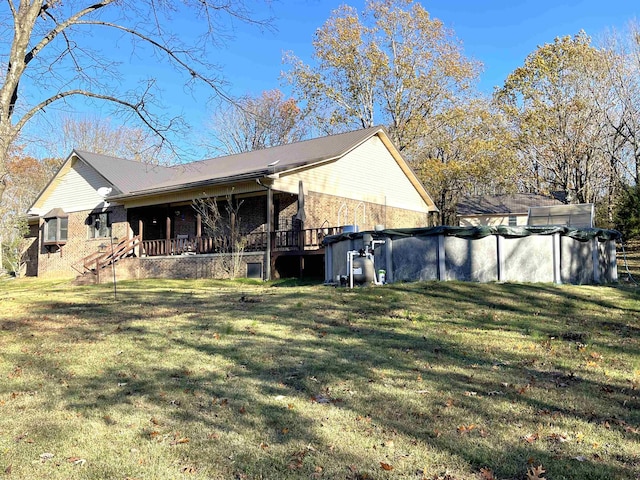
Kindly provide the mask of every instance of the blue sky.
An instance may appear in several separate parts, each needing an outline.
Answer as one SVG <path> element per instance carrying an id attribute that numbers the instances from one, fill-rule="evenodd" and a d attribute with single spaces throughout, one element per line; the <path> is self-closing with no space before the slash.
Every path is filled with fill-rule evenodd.
<path id="1" fill-rule="evenodd" d="M 576 0 L 570 1 L 554 0 L 423 0 L 422 4 L 430 13 L 454 31 L 456 36 L 462 43 L 465 54 L 482 62 L 484 69 L 479 86 L 483 91 L 491 92 L 496 85 L 501 85 L 508 74 L 523 63 L 525 57 L 539 45 L 552 42 L 555 37 L 576 34 L 582 29 L 596 39 L 611 28 L 623 30 L 630 20 L 636 19 L 640 10 L 638 0 Z M 236 34 L 236 39 L 228 44 L 229 49 L 220 56 L 226 66 L 225 73 L 235 85 L 234 92 L 256 94 L 262 91 L 280 86 L 278 76 L 283 67 L 281 63 L 282 52 L 290 50 L 305 61 L 309 61 L 312 52 L 311 43 L 315 30 L 323 24 L 335 8 L 346 3 L 361 10 L 365 1 L 303 0 L 274 0 L 272 7 L 277 32 L 261 32 L 243 27 Z"/>
<path id="2" fill-rule="evenodd" d="M 575 34 L 583 29 L 596 40 L 612 29 L 622 30 L 638 16 L 640 2 L 633 0 L 576 0 L 570 1 L 554 0 L 423 0 L 422 4 L 432 16 L 441 20 L 462 43 L 464 54 L 481 62 L 484 66 L 478 88 L 489 95 L 495 86 L 501 86 L 507 75 L 523 63 L 527 55 L 535 50 L 538 45 L 552 42 L 555 37 Z M 275 31 L 260 31 L 253 27 L 239 25 L 235 33 L 235 39 L 228 41 L 227 48 L 219 52 L 219 60 L 226 78 L 231 83 L 230 90 L 233 95 L 259 95 L 262 91 L 278 88 L 288 91 L 280 78 L 283 52 L 290 50 L 307 63 L 311 61 L 313 34 L 324 23 L 334 9 L 345 3 L 363 10 L 364 0 L 341 1 L 337 0 L 274 0 L 269 13 L 275 18 Z M 192 111 L 193 120 L 206 119 L 208 113 L 204 110 Z M 259 13 L 269 14 L 268 10 L 261 9 Z"/>
<path id="3" fill-rule="evenodd" d="M 432 16 L 441 20 L 462 43 L 464 54 L 481 62 L 485 66 L 478 86 L 481 91 L 490 94 L 495 86 L 500 86 L 508 74 L 523 63 L 525 58 L 540 45 L 552 42 L 555 37 L 575 34 L 583 29 L 596 40 L 611 29 L 622 30 L 639 15 L 639 0 L 424 0 L 422 4 Z M 311 43 L 315 32 L 339 5 L 346 3 L 362 10 L 366 0 L 272 0 L 268 8 L 263 2 L 246 0 L 247 4 L 253 6 L 258 17 L 272 16 L 275 29 L 261 31 L 257 27 L 239 23 L 234 25 L 234 36 L 220 49 L 211 49 L 211 58 L 221 66 L 221 72 L 229 83 L 228 92 L 234 96 L 246 95 L 259 96 L 263 91 L 279 88 L 287 93 L 287 87 L 280 78 L 283 69 L 282 56 L 285 51 L 290 51 L 307 63 L 311 62 L 312 48 Z M 162 90 L 160 100 L 170 114 L 182 113 L 198 133 L 205 130 L 210 121 L 214 106 L 203 101 L 211 91 L 200 87 L 192 95 L 183 88 L 184 76 L 178 76 L 159 64 L 144 61 L 139 56 L 134 58 L 126 46 L 117 44 L 110 53 L 117 52 L 122 47 L 125 74 L 124 83 L 131 84 L 142 76 L 151 75 L 157 77 Z M 179 20 L 174 25 L 182 35 L 189 35 L 194 27 Z M 185 141 L 193 145 L 196 135 Z"/>

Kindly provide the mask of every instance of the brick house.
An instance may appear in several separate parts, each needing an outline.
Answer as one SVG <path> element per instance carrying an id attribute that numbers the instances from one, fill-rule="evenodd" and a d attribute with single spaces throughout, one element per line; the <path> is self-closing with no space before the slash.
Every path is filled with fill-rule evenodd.
<path id="1" fill-rule="evenodd" d="M 99 276 L 101 269 L 117 260 L 117 275 L 122 278 L 165 277 L 176 278 L 225 276 L 222 265 L 229 254 L 223 247 L 225 240 L 206 230 L 206 222 L 193 207 L 195 198 L 216 199 L 223 214 L 229 201 L 235 208 L 225 221 L 242 239 L 240 275 L 263 278 L 305 275 L 323 275 L 322 237 L 348 229 L 367 230 L 382 226 L 389 228 L 428 226 L 429 213 L 437 210 L 431 198 L 381 127 L 372 128 L 313 139 L 267 149 L 173 166 L 155 166 L 88 152 L 74 150 L 28 211 L 33 243 L 28 252 L 27 275 L 54 277 L 86 274 Z"/>

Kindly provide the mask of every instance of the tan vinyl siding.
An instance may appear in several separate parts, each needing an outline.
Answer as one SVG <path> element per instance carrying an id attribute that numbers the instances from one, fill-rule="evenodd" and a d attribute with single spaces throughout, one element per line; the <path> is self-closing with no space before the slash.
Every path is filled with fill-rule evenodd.
<path id="1" fill-rule="evenodd" d="M 80 161 L 73 159 L 70 168 L 66 171 L 61 171 L 59 178 L 55 179 L 49 187 L 49 193 L 33 212 L 42 215 L 55 208 L 61 208 L 68 213 L 94 209 L 103 203 L 102 197 L 96 192 L 99 187 L 111 187 L 108 182 L 92 168 Z"/>
<path id="2" fill-rule="evenodd" d="M 285 175 L 274 183 L 275 189 L 292 193 L 298 193 L 298 181 L 302 180 L 306 192 L 315 192 L 420 212 L 428 212 L 428 207 L 422 198 L 378 136 L 374 136 L 363 144 L 340 159 L 317 167 Z"/>
<path id="3" fill-rule="evenodd" d="M 500 225 L 509 226 L 509 215 L 475 215 L 473 216 L 459 216 L 459 222 L 460 226 L 502 226 Z M 511 214 L 516 217 L 517 226 L 525 226 L 527 223 L 527 215 L 517 214 Z"/>

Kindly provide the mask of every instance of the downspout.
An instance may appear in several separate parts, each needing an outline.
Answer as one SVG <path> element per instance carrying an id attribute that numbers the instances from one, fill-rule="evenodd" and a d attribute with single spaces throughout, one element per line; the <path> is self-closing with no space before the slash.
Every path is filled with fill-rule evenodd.
<path id="1" fill-rule="evenodd" d="M 267 205 L 266 209 L 267 221 L 267 227 L 265 259 L 265 267 L 264 280 L 267 281 L 271 279 L 271 264 L 272 252 L 271 237 L 272 225 L 273 195 L 271 185 L 266 185 L 262 183 L 261 179 L 256 179 L 256 182 L 267 190 Z"/>

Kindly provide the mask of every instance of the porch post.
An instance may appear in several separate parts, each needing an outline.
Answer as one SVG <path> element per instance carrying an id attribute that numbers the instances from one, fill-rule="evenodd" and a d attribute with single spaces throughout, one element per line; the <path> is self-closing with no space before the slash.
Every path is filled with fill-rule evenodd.
<path id="1" fill-rule="evenodd" d="M 202 218 L 200 213 L 199 212 L 196 216 L 196 237 L 198 237 L 198 238 L 202 236 Z"/>
<path id="2" fill-rule="evenodd" d="M 170 245 L 171 243 L 171 218 L 169 213 L 168 211 L 166 218 L 166 250 L 165 254 L 168 255 L 171 253 Z"/>
<path id="3" fill-rule="evenodd" d="M 265 280 L 270 280 L 271 278 L 272 243 L 273 215 L 273 194 L 271 186 L 267 186 L 267 205 L 266 209 L 267 221 L 266 249 L 265 254 Z"/>
<path id="4" fill-rule="evenodd" d="M 136 254 L 139 258 L 141 256 L 142 252 L 143 229 L 143 220 L 139 218 L 138 225 L 139 237 L 139 241 Z"/>

